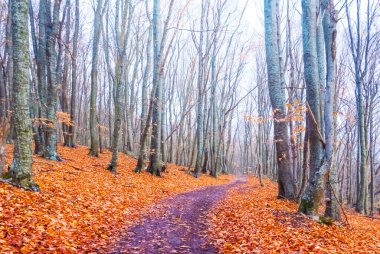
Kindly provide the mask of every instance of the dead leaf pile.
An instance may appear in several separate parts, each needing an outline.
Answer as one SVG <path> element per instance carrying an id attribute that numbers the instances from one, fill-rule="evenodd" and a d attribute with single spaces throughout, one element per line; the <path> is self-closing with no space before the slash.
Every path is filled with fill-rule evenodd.
<path id="1" fill-rule="evenodd" d="M 106 170 L 112 154 L 108 151 L 95 158 L 88 156 L 88 149 L 84 147 L 79 147 L 75 149 L 59 147 L 59 151 L 64 161 L 56 162 L 45 160 L 38 156 L 34 157 L 33 171 L 35 181 L 41 188 L 41 192 L 35 193 L 16 188 L 6 184 L 0 183 L 0 253 L 44 253 L 48 252 L 61 253 L 103 253 L 110 250 L 123 236 L 125 229 L 138 219 L 142 210 L 164 198 L 178 193 L 188 191 L 203 186 L 227 183 L 232 177 L 226 176 L 217 179 L 207 176 L 203 176 L 197 179 L 182 171 L 176 166 L 170 164 L 163 178 L 155 177 L 147 173 L 135 174 L 133 170 L 137 161 L 120 153 L 120 163 L 117 169 L 118 174 L 114 174 Z M 12 146 L 7 146 L 7 164 L 11 162 Z"/>
<path id="2" fill-rule="evenodd" d="M 265 179 L 265 187 L 260 187 L 258 180 L 250 177 L 246 185 L 230 191 L 228 198 L 222 201 L 209 214 L 211 226 L 209 231 L 212 241 L 221 253 L 380 253 L 380 219 L 373 219 L 348 211 L 349 226 L 343 226 L 336 224 L 329 226 L 320 224 L 301 214 L 297 213 L 297 204 L 284 200 L 276 199 L 277 185 Z"/>

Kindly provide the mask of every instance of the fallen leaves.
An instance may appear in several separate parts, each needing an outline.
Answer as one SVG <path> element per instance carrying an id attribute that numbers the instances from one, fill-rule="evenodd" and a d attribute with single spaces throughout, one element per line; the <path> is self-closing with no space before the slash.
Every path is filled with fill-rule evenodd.
<path id="1" fill-rule="evenodd" d="M 137 161 L 124 155 L 119 155 L 120 161 L 116 175 L 106 170 L 112 154 L 107 151 L 98 158 L 89 157 L 87 147 L 79 147 L 75 149 L 59 147 L 60 154 L 65 162 L 56 162 L 45 160 L 39 157 L 34 157 L 33 171 L 35 180 L 41 188 L 41 192 L 29 192 L 0 182 L 0 253 L 44 253 L 48 252 L 61 253 L 104 253 L 110 250 L 125 233 L 125 229 L 138 219 L 142 210 L 163 198 L 204 186 L 221 184 L 229 181 L 232 177 L 224 176 L 218 180 L 208 176 L 203 176 L 197 179 L 179 170 L 178 166 L 170 165 L 162 179 L 146 173 L 136 174 L 133 171 Z M 7 164 L 11 163 L 11 146 L 7 146 Z"/>
<path id="2" fill-rule="evenodd" d="M 231 190 L 228 198 L 222 201 L 208 214 L 212 224 L 209 233 L 215 246 L 223 253 L 380 253 L 380 220 L 368 218 L 354 213 L 348 213 L 350 226 L 343 227 L 338 225 L 328 226 L 319 224 L 304 215 L 297 213 L 297 204 L 284 200 L 276 199 L 277 185 L 265 179 L 265 187 L 260 187 L 258 179 L 250 178 L 245 186 Z"/>

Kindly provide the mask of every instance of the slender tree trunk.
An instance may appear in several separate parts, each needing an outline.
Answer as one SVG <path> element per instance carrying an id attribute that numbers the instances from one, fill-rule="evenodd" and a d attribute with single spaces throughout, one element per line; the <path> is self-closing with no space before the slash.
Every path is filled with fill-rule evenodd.
<path id="1" fill-rule="evenodd" d="M 364 114 L 363 105 L 364 104 L 363 99 L 363 86 L 359 71 L 357 71 L 356 76 L 357 101 L 358 126 L 359 144 L 359 152 L 360 156 L 358 161 L 359 163 L 359 184 L 358 201 L 356 205 L 356 210 L 361 213 L 366 214 L 367 212 L 366 202 L 368 191 L 367 192 L 368 184 L 368 178 L 367 173 L 368 175 L 367 160 L 367 152 L 366 135 Z"/>
<path id="2" fill-rule="evenodd" d="M 94 27 L 93 44 L 92 55 L 91 78 L 91 84 L 90 107 L 90 135 L 91 141 L 90 150 L 89 154 L 92 156 L 99 157 L 99 141 L 98 126 L 96 108 L 97 97 L 98 87 L 98 69 L 99 49 L 101 22 L 102 16 L 103 0 L 97 0 L 97 5 L 95 13 L 94 22 Z"/>
<path id="3" fill-rule="evenodd" d="M 115 117 L 113 134 L 112 141 L 112 148 L 111 146 L 112 154 L 112 158 L 108 169 L 113 172 L 116 172 L 116 167 L 118 162 L 119 140 L 121 124 L 121 106 L 120 108 L 121 100 L 121 93 L 122 85 L 124 77 L 125 59 L 126 49 L 126 40 L 124 31 L 120 35 L 119 30 L 119 11 L 120 1 L 117 1 L 116 6 L 115 26 L 117 43 L 119 46 L 117 58 L 115 65 L 114 88 L 113 94 L 114 104 L 114 117 Z M 122 24 L 125 24 L 126 20 L 126 13 L 128 13 L 128 10 L 123 9 L 124 14 L 122 20 Z M 128 4 L 125 2 L 125 8 L 128 8 Z"/>
<path id="4" fill-rule="evenodd" d="M 333 0 L 325 0 L 324 5 L 326 7 L 323 22 L 326 51 L 327 80 L 326 84 L 324 117 L 325 129 L 325 136 L 326 144 L 325 155 L 328 165 L 328 183 L 326 187 L 327 193 L 327 197 L 325 215 L 335 220 L 341 220 L 338 199 L 337 201 L 339 186 L 339 182 L 337 169 L 333 162 L 335 157 L 334 152 L 335 131 L 334 124 L 334 117 L 333 113 L 334 107 L 335 85 L 335 81 L 336 73 L 335 75 L 336 61 L 336 40 L 337 32 L 336 28 L 337 18 L 335 13 Z"/>
<path id="5" fill-rule="evenodd" d="M 39 103 L 38 104 L 38 119 L 37 123 L 39 123 L 37 129 L 38 129 L 35 135 L 35 154 L 43 155 L 44 153 L 45 142 L 46 142 L 44 134 L 46 128 L 45 127 L 46 123 L 42 119 L 47 119 L 47 105 L 46 101 L 47 91 L 47 82 L 46 78 L 47 74 L 47 45 L 46 34 L 47 12 L 46 1 L 40 1 L 39 7 L 38 22 L 38 50 L 39 51 L 35 52 L 37 65 L 38 92 Z M 32 35 L 34 34 L 32 29 Z"/>
<path id="6" fill-rule="evenodd" d="M 373 110 L 371 107 L 370 120 L 370 149 L 369 153 L 370 161 L 370 177 L 371 181 L 370 186 L 370 214 L 371 216 L 375 216 L 375 185 L 376 180 L 375 163 L 375 158 L 376 160 L 374 153 L 376 147 L 375 146 L 374 134 L 375 130 L 373 128 L 374 125 L 373 120 L 374 122 L 373 115 Z"/>
<path id="7" fill-rule="evenodd" d="M 204 0 L 202 0 L 201 7 L 200 31 L 199 45 L 198 52 L 198 72 L 197 89 L 198 93 L 197 102 L 197 126 L 196 133 L 197 145 L 196 158 L 194 172 L 194 176 L 197 177 L 201 168 L 202 161 L 203 155 L 203 115 L 203 75 L 203 68 L 204 70 L 203 61 L 203 44 L 204 36 L 203 32 L 204 22 L 205 10 L 205 6 Z"/>
<path id="8" fill-rule="evenodd" d="M 277 15 L 276 17 L 277 0 L 265 0 L 264 3 L 265 25 L 266 57 L 267 61 L 268 79 L 269 92 L 274 116 L 274 139 L 276 146 L 278 170 L 278 181 L 279 191 L 278 196 L 289 199 L 296 199 L 296 189 L 291 171 L 291 164 L 290 164 L 288 127 L 285 118 L 285 95 L 282 87 L 281 86 L 281 71 L 279 59 L 279 48 L 277 34 L 278 27 L 277 26 Z"/>
<path id="9" fill-rule="evenodd" d="M 319 89 L 320 109 L 320 113 L 321 121 L 319 125 L 320 130 L 322 135 L 324 135 L 324 131 L 325 127 L 324 122 L 324 115 L 325 105 L 324 107 L 325 100 L 326 78 L 326 57 L 325 46 L 324 33 L 323 18 L 321 18 L 325 16 L 325 5 L 319 0 L 318 0 L 317 7 L 319 11 L 317 21 L 316 35 L 317 37 L 317 49 L 318 69 Z"/>
<path id="10" fill-rule="evenodd" d="M 146 67 L 144 71 L 144 74 L 142 88 L 142 99 L 141 126 L 140 149 L 140 151 L 137 165 L 134 172 L 140 172 L 146 167 L 145 162 L 147 159 L 147 151 L 148 136 L 149 130 L 152 111 L 151 103 L 149 103 L 148 98 L 148 83 L 149 73 L 151 72 L 152 64 L 151 48 L 152 44 L 152 40 L 153 28 L 152 24 L 150 24 L 148 32 L 149 32 L 147 44 L 146 48 L 147 60 Z"/>
<path id="11" fill-rule="evenodd" d="M 148 34 L 148 38 L 146 48 L 146 66 L 144 72 L 142 88 L 142 94 L 141 101 L 142 105 L 141 116 L 141 133 L 143 133 L 145 128 L 147 119 L 148 111 L 148 80 L 152 67 L 152 58 L 151 54 L 152 38 L 152 25 L 149 26 Z M 141 138 L 144 136 L 141 136 L 140 141 L 140 147 L 144 145 L 144 149 L 142 150 L 142 154 L 138 155 L 143 157 L 143 160 L 146 160 L 147 156 L 145 146 L 146 148 L 146 139 Z"/>
<path id="12" fill-rule="evenodd" d="M 71 94 L 70 117 L 71 124 L 68 130 L 68 146 L 74 148 L 76 147 L 76 130 L 79 120 L 79 118 L 76 122 L 76 114 L 77 88 L 77 70 L 78 66 L 77 61 L 78 51 L 79 29 L 80 16 L 79 5 L 79 0 L 75 0 L 75 21 L 74 30 L 73 43 L 72 60 L 71 58 L 72 64 L 72 72 L 71 81 L 72 89 Z"/>
<path id="13" fill-rule="evenodd" d="M 7 136 L 7 135 L 9 128 L 9 119 L 7 118 L 6 107 L 6 92 L 5 81 L 4 76 L 5 78 L 4 72 L 2 67 L 0 67 L 0 178 L 4 175 L 6 171 L 5 168 L 5 147 Z"/>
<path id="14" fill-rule="evenodd" d="M 150 163 L 148 171 L 158 176 L 161 176 L 161 172 L 165 169 L 165 165 L 161 159 L 161 144 L 162 140 L 161 136 L 162 112 L 163 105 L 162 98 L 164 78 L 164 56 L 163 54 L 167 38 L 168 26 L 172 12 L 174 0 L 169 1 L 168 13 L 164 27 L 161 32 L 161 12 L 160 8 L 161 2 L 160 0 L 154 0 L 153 7 L 153 46 L 154 58 L 153 81 L 153 88 L 154 94 L 153 98 L 152 121 L 152 133 L 150 157 Z"/>
<path id="15" fill-rule="evenodd" d="M 163 165 L 161 161 L 161 124 L 162 102 L 161 103 L 162 95 L 162 90 L 161 57 L 160 47 L 162 42 L 160 38 L 162 37 L 161 30 L 161 12 L 160 8 L 161 2 L 160 0 L 154 0 L 153 7 L 153 37 L 154 59 L 153 82 L 154 94 L 152 116 L 152 134 L 151 145 L 150 164 L 148 170 L 153 174 L 160 176 Z"/>
<path id="16" fill-rule="evenodd" d="M 51 24 L 46 24 L 46 32 L 47 36 L 46 40 L 47 50 L 47 70 L 48 75 L 47 98 L 47 123 L 45 127 L 45 144 L 44 157 L 48 159 L 58 161 L 62 161 L 58 154 L 57 147 L 58 138 L 57 134 L 57 130 L 58 126 L 56 113 L 57 111 L 57 102 L 58 98 L 57 89 L 59 84 L 57 73 L 57 62 L 56 43 L 58 39 L 59 19 L 61 0 L 54 0 L 53 11 L 53 16 L 50 15 L 50 1 L 47 7 L 48 19 Z"/>
<path id="17" fill-rule="evenodd" d="M 13 71 L 13 50 L 11 22 L 12 16 L 12 12 L 11 8 L 8 8 L 8 13 L 5 30 L 6 36 L 4 56 L 8 56 L 7 58 L 5 71 L 5 75 L 6 81 L 5 80 L 7 97 L 8 98 L 7 103 L 7 110 L 10 110 L 12 107 L 12 100 L 10 99 L 12 91 Z M 6 143 L 10 144 L 13 143 L 14 133 L 14 124 L 13 117 L 12 115 L 8 118 L 10 118 L 10 124 L 9 131 L 7 137 Z M 12 0 L 8 0 L 8 6 L 11 6 Z"/>
<path id="18" fill-rule="evenodd" d="M 64 51 L 64 67 L 62 83 L 61 96 L 61 106 L 62 112 L 67 113 L 69 113 L 68 90 L 69 80 L 69 67 L 70 63 L 69 59 L 70 52 L 69 48 L 70 42 L 71 20 L 71 2 L 70 0 L 66 0 L 65 8 L 66 14 L 66 24 L 65 41 L 66 47 Z M 64 146 L 69 146 L 70 139 L 69 136 L 69 128 L 70 124 L 66 122 L 62 122 L 62 128 L 64 140 Z"/>
<path id="19" fill-rule="evenodd" d="M 36 124 L 34 124 L 39 122 L 38 118 L 42 117 L 41 116 L 41 103 L 39 103 L 40 99 L 37 97 L 39 96 L 38 91 L 36 87 L 33 99 L 38 103 L 33 103 L 31 114 L 33 119 L 33 127 L 35 148 L 35 154 L 43 154 L 44 146 L 42 136 L 40 130 L 41 128 Z M 39 50 L 38 46 L 38 42 L 36 33 L 34 17 L 34 12 L 31 0 L 29 0 L 29 18 L 31 30 L 31 33 L 33 49 L 36 60 L 37 66 L 37 79 L 36 84 L 39 84 L 40 77 L 41 75 Z M 44 34 L 44 30 L 40 32 Z"/>
<path id="20" fill-rule="evenodd" d="M 308 180 L 309 170 L 310 149 L 309 132 L 308 133 L 309 125 L 307 118 L 306 121 L 306 131 L 304 136 L 303 145 L 303 157 L 301 173 L 299 190 L 298 197 L 299 198 L 301 197 L 305 190 L 307 181 Z"/>

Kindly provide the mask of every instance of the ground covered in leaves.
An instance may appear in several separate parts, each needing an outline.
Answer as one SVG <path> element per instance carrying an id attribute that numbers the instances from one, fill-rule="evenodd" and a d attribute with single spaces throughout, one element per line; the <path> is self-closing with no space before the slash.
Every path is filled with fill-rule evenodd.
<path id="1" fill-rule="evenodd" d="M 277 185 L 266 179 L 265 186 L 261 188 L 257 179 L 250 178 L 247 184 L 230 191 L 228 198 L 220 202 L 209 214 L 211 225 L 209 232 L 212 241 L 221 253 L 380 253 L 380 220 L 366 217 L 347 211 L 349 226 L 335 225 L 329 226 L 320 224 L 296 212 L 297 204 L 284 200 L 276 199 Z"/>
<path id="2" fill-rule="evenodd" d="M 41 192 L 35 193 L 16 188 L 6 184 L 0 183 L 0 253 L 43 253 L 47 252 L 66 253 L 100 253 L 109 251 L 119 240 L 123 238 L 127 228 L 137 220 L 142 210 L 164 198 L 200 187 L 227 183 L 231 180 L 232 176 L 222 176 L 218 180 L 208 176 L 203 176 L 197 179 L 182 171 L 180 167 L 170 165 L 162 178 L 154 177 L 147 173 L 137 174 L 133 172 L 136 161 L 124 155 L 120 155 L 120 162 L 117 175 L 106 170 L 111 154 L 108 150 L 98 158 L 89 157 L 87 147 L 80 147 L 73 149 L 60 147 L 59 151 L 64 161 L 60 162 L 47 161 L 35 155 L 33 167 L 35 180 L 41 188 Z M 7 146 L 7 164 L 11 162 L 11 147 Z"/>
<path id="3" fill-rule="evenodd" d="M 148 210 L 144 212 L 144 219 L 128 229 L 126 238 L 121 241 L 119 245 L 112 254 L 126 253 L 133 254 L 177 253 L 178 254 L 213 254 L 218 253 L 216 249 L 208 240 L 207 230 L 208 226 L 207 214 L 219 200 L 225 198 L 227 191 L 236 187 L 244 183 L 246 178 L 242 176 L 238 176 L 231 183 L 222 185 L 205 187 L 168 198 L 153 206 Z"/>

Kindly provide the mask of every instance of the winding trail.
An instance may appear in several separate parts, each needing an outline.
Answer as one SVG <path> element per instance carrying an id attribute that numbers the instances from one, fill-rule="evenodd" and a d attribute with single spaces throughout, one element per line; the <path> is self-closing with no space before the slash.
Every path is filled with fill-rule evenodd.
<path id="1" fill-rule="evenodd" d="M 245 182 L 246 178 L 243 176 L 238 176 L 229 184 L 202 188 L 197 190 L 177 195 L 173 197 L 166 199 L 150 208 L 140 223 L 134 225 L 128 229 L 127 237 L 121 241 L 118 248 L 111 253 L 151 254 L 160 253 L 177 253 L 212 254 L 218 252 L 209 242 L 205 233 L 207 229 L 207 214 L 218 201 L 225 197 L 227 191 Z"/>

